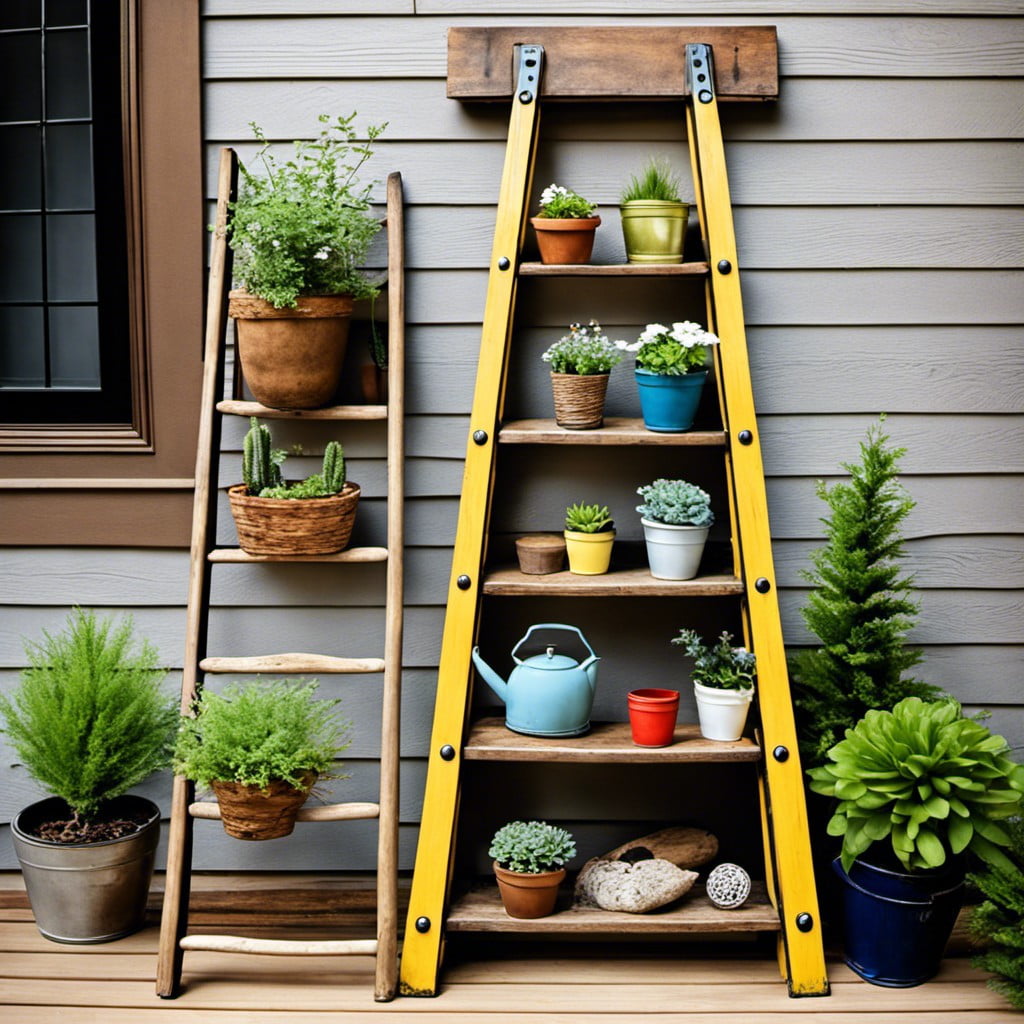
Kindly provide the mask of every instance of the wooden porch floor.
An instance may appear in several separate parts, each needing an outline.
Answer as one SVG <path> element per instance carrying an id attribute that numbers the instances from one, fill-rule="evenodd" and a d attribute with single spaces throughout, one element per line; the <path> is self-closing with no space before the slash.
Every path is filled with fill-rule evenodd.
<path id="1" fill-rule="evenodd" d="M 400 1024 L 440 1022 L 447 1024 L 517 1024 L 627 1024 L 649 1016 L 662 1024 L 747 1024 L 751 1019 L 773 1024 L 998 1024 L 1021 1021 L 964 957 L 948 957 L 938 978 L 916 989 L 894 990 L 865 984 L 837 960 L 830 962 L 831 997 L 789 999 L 772 957 L 761 949 L 746 952 L 705 945 L 615 946 L 609 943 L 567 944 L 559 942 L 500 944 L 475 941 L 453 945 L 440 996 L 432 999 L 400 998 L 386 1005 L 373 1002 L 373 965 L 370 958 L 293 958 L 188 952 L 185 959 L 185 990 L 177 1000 L 162 1001 L 153 994 L 160 896 L 155 891 L 147 926 L 140 933 L 111 944 L 69 947 L 47 941 L 36 930 L 17 873 L 0 875 L 0 1017 L 11 1024 L 307 1024 L 378 1019 Z M 309 879 L 275 880 L 275 912 L 257 911 L 254 891 L 269 882 L 258 877 L 196 876 L 193 918 L 200 930 L 297 937 L 372 936 L 372 899 L 355 884 L 331 878 L 309 889 Z"/>

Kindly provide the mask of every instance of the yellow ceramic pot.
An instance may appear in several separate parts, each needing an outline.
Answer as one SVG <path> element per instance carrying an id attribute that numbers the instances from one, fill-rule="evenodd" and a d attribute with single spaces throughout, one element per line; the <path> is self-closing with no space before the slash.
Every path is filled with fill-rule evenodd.
<path id="1" fill-rule="evenodd" d="M 564 533 L 569 563 L 569 571 L 574 574 L 587 575 L 600 575 L 608 571 L 615 534 L 614 530 L 595 533 L 586 533 L 566 530 Z"/>

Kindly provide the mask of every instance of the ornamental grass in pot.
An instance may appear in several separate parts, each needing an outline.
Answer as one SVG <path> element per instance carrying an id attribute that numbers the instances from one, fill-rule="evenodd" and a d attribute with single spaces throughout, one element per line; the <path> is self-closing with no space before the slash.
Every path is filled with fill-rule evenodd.
<path id="1" fill-rule="evenodd" d="M 339 384 L 354 300 L 376 296 L 377 290 L 360 270 L 381 222 L 370 212 L 370 194 L 374 183 L 360 185 L 357 174 L 371 155 L 371 146 L 387 125 L 367 126 L 365 142 L 359 140 L 354 113 L 346 117 L 319 116 L 320 130 L 315 139 L 295 142 L 293 158 L 279 162 L 262 130 L 253 122 L 249 123 L 260 146 L 256 157 L 261 173 L 240 164 L 241 183 L 237 200 L 230 204 L 227 240 L 234 252 L 234 276 L 239 288 L 230 294 L 229 313 L 235 320 L 238 351 L 246 382 L 257 400 L 270 407 L 288 409 L 317 408 L 331 403 Z"/>
<path id="2" fill-rule="evenodd" d="M 652 158 L 639 175 L 633 175 L 620 196 L 620 214 L 628 263 L 681 263 L 682 259 L 689 208 L 687 203 L 681 200 L 679 179 L 664 158 Z"/>
<path id="3" fill-rule="evenodd" d="M 554 343 L 542 354 L 541 359 L 550 365 L 555 417 L 556 423 L 563 428 L 578 430 L 602 427 L 605 398 L 611 370 L 622 361 L 623 356 L 617 343 L 610 340 L 603 332 L 598 322 L 592 319 L 586 327 L 576 323 L 570 325 L 569 333 Z"/>
<path id="4" fill-rule="evenodd" d="M 93 612 L 75 608 L 61 633 L 44 632 L 40 644 L 25 644 L 29 665 L 11 696 L 0 696 L 0 715 L 5 735 L 30 777 L 54 796 L 31 805 L 15 815 L 10 829 L 38 929 L 46 938 L 63 943 L 99 943 L 129 934 L 142 926 L 160 830 L 160 810 L 153 801 L 127 792 L 169 764 L 177 713 L 176 702 L 160 690 L 165 671 L 158 667 L 157 651 L 146 639 L 135 645 L 131 618 L 97 620 Z"/>
<path id="5" fill-rule="evenodd" d="M 336 757 L 348 746 L 348 724 L 339 717 L 336 700 L 314 698 L 316 680 L 265 680 L 244 685 L 231 683 L 221 694 L 206 691 L 197 702 L 193 715 L 181 718 L 174 753 L 175 772 L 203 787 L 212 789 L 219 803 L 224 830 L 231 837 L 246 840 L 264 840 L 288 836 L 293 830 L 297 814 L 318 779 L 338 778 Z"/>
<path id="6" fill-rule="evenodd" d="M 542 263 L 568 265 L 587 264 L 591 257 L 596 229 L 601 224 L 601 218 L 593 214 L 598 205 L 589 201 L 577 193 L 557 184 L 551 184 L 541 193 L 539 214 L 529 219 L 535 230 Z"/>
<path id="7" fill-rule="evenodd" d="M 674 580 L 692 579 L 697 575 L 710 528 L 715 519 L 710 503 L 710 496 L 700 487 L 685 480 L 660 478 L 638 488 L 637 493 L 644 500 L 635 509 L 640 513 L 651 574 L 656 578 Z"/>
<path id="8" fill-rule="evenodd" d="M 581 575 L 601 575 L 608 571 L 615 537 L 614 522 L 607 507 L 596 504 L 576 503 L 566 508 L 564 533 L 570 573 Z"/>
<path id="9" fill-rule="evenodd" d="M 731 633 L 723 631 L 713 645 L 708 645 L 696 631 L 685 628 L 670 642 L 683 648 L 687 656 L 694 658 L 694 667 L 691 674 L 697 706 L 701 733 L 705 738 L 721 741 L 736 741 L 742 736 L 749 708 L 754 694 L 756 658 L 746 647 L 733 645 Z"/>
<path id="10" fill-rule="evenodd" d="M 520 919 L 534 919 L 550 915 L 556 907 L 559 886 L 566 876 L 565 866 L 576 854 L 575 840 L 567 830 L 540 821 L 513 821 L 500 828 L 494 836 L 487 854 L 493 858 L 493 867 L 504 907 L 508 916 Z"/>

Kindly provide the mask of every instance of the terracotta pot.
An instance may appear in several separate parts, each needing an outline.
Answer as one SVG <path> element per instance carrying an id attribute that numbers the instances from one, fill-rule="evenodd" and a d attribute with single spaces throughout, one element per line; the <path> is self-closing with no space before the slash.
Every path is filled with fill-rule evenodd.
<path id="1" fill-rule="evenodd" d="M 495 861 L 493 867 L 505 911 L 511 917 L 521 919 L 535 919 L 552 914 L 557 901 L 559 886 L 566 874 L 565 869 L 536 873 L 522 873 L 506 870 Z"/>
<path id="2" fill-rule="evenodd" d="M 353 301 L 350 296 L 299 296 L 297 308 L 278 308 L 243 291 L 231 291 L 228 314 L 235 320 L 238 355 L 247 385 L 256 399 L 268 407 L 284 409 L 311 409 L 331 404 L 337 390 L 346 351 Z"/>
<path id="3" fill-rule="evenodd" d="M 368 404 L 386 404 L 388 400 L 388 370 L 379 368 L 375 363 L 364 364 L 360 367 L 361 381 L 363 397 Z"/>
<path id="4" fill-rule="evenodd" d="M 597 374 L 583 375 L 551 372 L 551 378 L 556 425 L 569 429 L 579 430 L 600 428 L 603 423 L 604 404 L 610 374 Z"/>
<path id="5" fill-rule="evenodd" d="M 566 555 L 566 545 L 564 537 L 554 534 L 539 534 L 518 538 L 515 543 L 520 569 L 524 574 L 540 575 L 556 573 L 562 570 Z"/>
<path id="6" fill-rule="evenodd" d="M 531 217 L 531 223 L 535 229 L 542 263 L 568 265 L 589 263 L 594 243 L 594 233 L 601 222 L 601 218 L 596 216 L 588 218 L 553 218 Z"/>
<path id="7" fill-rule="evenodd" d="M 211 785 L 220 806 L 221 818 L 225 832 L 234 838 L 253 841 L 279 838 L 292 834 L 298 811 L 308 798 L 309 792 L 317 777 L 315 772 L 305 772 L 303 788 L 297 788 L 279 780 L 272 780 L 266 789 L 228 781 L 213 781 Z"/>
<path id="8" fill-rule="evenodd" d="M 627 696 L 627 700 L 632 739 L 635 745 L 647 747 L 663 747 L 671 744 L 673 740 L 678 711 L 680 697 L 679 691 L 656 688 L 646 688 L 630 691 Z"/>

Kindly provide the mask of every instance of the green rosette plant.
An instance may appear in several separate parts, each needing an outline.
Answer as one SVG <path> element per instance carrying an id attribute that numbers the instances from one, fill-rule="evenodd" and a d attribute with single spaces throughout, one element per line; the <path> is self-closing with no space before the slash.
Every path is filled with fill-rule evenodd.
<path id="1" fill-rule="evenodd" d="M 838 806 L 827 827 L 828 834 L 843 839 L 841 861 L 845 871 L 876 842 L 889 841 L 893 853 L 908 872 L 941 867 L 949 857 L 970 851 L 989 863 L 1012 871 L 1013 864 L 1000 848 L 1009 845 L 1009 834 L 999 822 L 1018 814 L 1024 785 L 1024 768 L 1009 759 L 1007 742 L 973 719 L 964 718 L 959 703 L 952 699 L 930 702 L 908 696 L 891 710 L 871 709 L 828 753 L 829 763 L 809 770 L 812 791 L 838 799 Z"/>
<path id="2" fill-rule="evenodd" d="M 540 209 L 537 217 L 553 219 L 580 219 L 592 217 L 597 207 L 597 203 L 592 203 L 577 193 L 557 184 L 551 184 L 543 190 L 540 199 Z"/>
<path id="3" fill-rule="evenodd" d="M 643 498 L 643 503 L 635 507 L 641 516 L 649 520 L 670 525 L 686 525 L 699 527 L 712 526 L 715 520 L 710 505 L 710 496 L 701 488 L 687 481 L 658 478 L 650 484 L 639 487 L 636 492 Z"/>
<path id="4" fill-rule="evenodd" d="M 614 522 L 610 515 L 609 507 L 595 504 L 576 503 L 566 508 L 565 517 L 565 529 L 572 532 L 587 533 L 607 532 L 613 530 Z"/>
<path id="5" fill-rule="evenodd" d="M 570 325 L 569 333 L 554 343 L 542 354 L 541 359 L 549 364 L 553 373 L 583 375 L 607 374 L 622 361 L 623 356 L 617 342 L 611 341 L 603 332 L 600 324 L 592 319 L 586 327 L 576 323 Z"/>
<path id="6" fill-rule="evenodd" d="M 635 353 L 636 367 L 658 375 L 679 376 L 704 369 L 708 354 L 708 346 L 718 342 L 718 337 L 692 321 L 673 322 L 671 327 L 658 323 L 647 324 L 635 343 L 617 342 L 618 347 L 627 352 Z"/>
<path id="7" fill-rule="evenodd" d="M 742 691 L 753 689 L 756 660 L 755 655 L 745 647 L 732 645 L 732 634 L 723 631 L 713 645 L 708 646 L 695 630 L 683 628 L 671 643 L 682 647 L 687 655 L 694 659 L 693 681 L 702 685 L 717 689 Z"/>
<path id="8" fill-rule="evenodd" d="M 513 821 L 500 828 L 494 836 L 487 854 L 506 870 L 522 873 L 536 874 L 556 870 L 564 866 L 576 853 L 575 841 L 567 830 L 539 821 Z"/>

